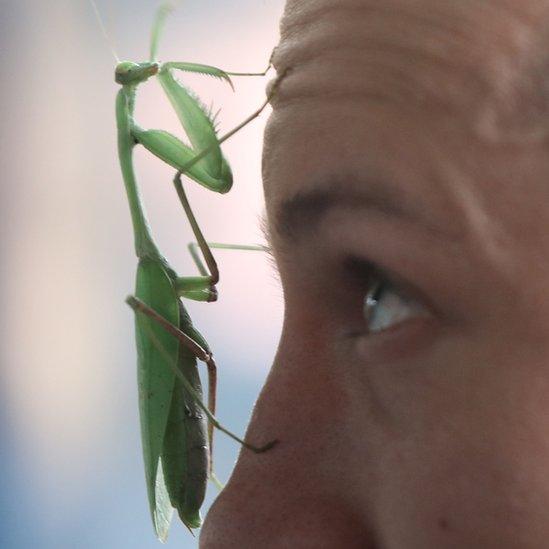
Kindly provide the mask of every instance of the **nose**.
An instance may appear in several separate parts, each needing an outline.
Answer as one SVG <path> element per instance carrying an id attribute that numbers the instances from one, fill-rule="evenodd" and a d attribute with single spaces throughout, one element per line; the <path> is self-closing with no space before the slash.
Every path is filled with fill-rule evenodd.
<path id="1" fill-rule="evenodd" d="M 259 455 L 243 448 L 230 481 L 210 510 L 201 533 L 200 544 L 201 549 L 218 549 L 277 548 L 374 549 L 374 544 L 364 521 L 365 510 L 357 504 L 356 481 L 347 473 L 353 445 L 347 445 L 350 435 L 345 427 L 345 399 L 337 378 L 316 352 L 306 349 L 291 355 L 280 353 L 257 403 L 246 439 L 255 444 L 263 444 L 276 437 L 278 443 L 271 449 Z"/>

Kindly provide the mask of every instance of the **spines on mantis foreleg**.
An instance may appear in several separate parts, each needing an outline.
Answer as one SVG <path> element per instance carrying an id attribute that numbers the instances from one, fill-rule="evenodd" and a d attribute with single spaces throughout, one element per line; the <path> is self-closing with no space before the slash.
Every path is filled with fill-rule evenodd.
<path id="1" fill-rule="evenodd" d="M 176 178 L 177 179 L 181 174 L 188 173 L 194 165 L 209 157 L 212 152 L 219 148 L 222 143 L 234 135 L 244 127 L 260 115 L 276 94 L 281 82 L 286 76 L 290 69 L 286 69 L 273 81 L 269 87 L 266 100 L 261 104 L 259 108 L 250 115 L 243 121 L 235 127 L 227 132 L 222 136 L 218 138 L 216 142 L 211 144 L 210 146 L 206 146 L 191 159 L 188 164 L 179 169 Z M 218 192 L 227 192 L 230 188 L 229 188 Z"/>
<path id="2" fill-rule="evenodd" d="M 193 149 L 197 152 L 210 147 L 210 152 L 199 162 L 213 178 L 219 178 L 223 172 L 222 164 L 224 160 L 218 141 L 214 122 L 210 114 L 198 98 L 187 88 L 175 80 L 170 71 L 162 67 L 158 74 L 158 78 L 192 144 Z"/>
<path id="3" fill-rule="evenodd" d="M 167 62 L 163 64 L 163 68 L 167 70 L 175 69 L 187 72 L 211 76 L 226 81 L 234 92 L 234 86 L 229 74 L 221 69 L 209 65 L 187 62 Z"/>
<path id="4" fill-rule="evenodd" d="M 187 167 L 196 156 L 197 153 L 175 136 L 163 130 L 146 130 L 134 125 L 132 132 L 135 140 L 141 144 L 156 156 L 177 170 L 181 170 Z M 222 168 L 219 177 L 212 176 L 200 162 L 195 163 L 189 168 L 184 171 L 186 175 L 201 185 L 216 192 L 225 193 L 231 189 L 233 182 L 233 176 L 229 165 L 225 159 L 222 164 Z"/>

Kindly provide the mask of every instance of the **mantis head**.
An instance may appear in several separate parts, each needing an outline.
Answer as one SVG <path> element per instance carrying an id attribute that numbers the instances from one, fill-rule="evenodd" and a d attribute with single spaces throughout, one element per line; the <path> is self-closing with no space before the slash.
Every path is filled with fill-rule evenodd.
<path id="1" fill-rule="evenodd" d="M 155 62 L 134 63 L 127 61 L 123 61 L 116 66 L 115 73 L 115 80 L 118 84 L 125 85 L 135 85 L 145 81 L 150 77 L 158 73 L 159 68 L 159 64 Z"/>

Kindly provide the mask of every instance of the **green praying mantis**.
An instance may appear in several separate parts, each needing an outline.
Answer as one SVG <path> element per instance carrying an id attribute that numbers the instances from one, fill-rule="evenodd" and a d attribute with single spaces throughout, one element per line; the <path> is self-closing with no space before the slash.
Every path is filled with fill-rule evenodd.
<path id="1" fill-rule="evenodd" d="M 127 302 L 134 310 L 138 360 L 139 407 L 147 491 L 155 533 L 161 541 L 166 540 L 174 508 L 184 524 L 191 530 L 201 525 L 200 508 L 204 499 L 208 477 L 212 475 L 211 456 L 213 428 L 219 429 L 252 451 L 260 453 L 272 447 L 276 441 L 257 447 L 239 438 L 220 424 L 215 417 L 216 365 L 209 345 L 194 326 L 180 298 L 202 301 L 215 301 L 219 272 L 211 250 L 202 233 L 188 201 L 181 179 L 183 174 L 210 190 L 220 193 L 229 192 L 233 182 L 231 170 L 219 145 L 258 116 L 275 93 L 277 80 L 265 102 L 241 124 L 221 137 L 217 136 L 214 119 L 192 92 L 175 79 L 173 71 L 186 71 L 220 78 L 232 86 L 231 76 L 264 75 L 268 69 L 261 73 L 236 73 L 197 63 L 157 61 L 158 42 L 165 19 L 171 7 L 164 5 L 159 8 L 153 27 L 149 62 L 119 62 L 116 68 L 115 81 L 122 86 L 116 97 L 116 116 L 118 132 L 118 153 L 132 219 L 136 253 L 138 260 L 135 295 L 127 298 Z M 137 143 L 177 170 L 173 182 L 197 243 L 189 248 L 200 274 L 196 276 L 179 276 L 158 249 L 149 227 L 136 180 L 132 158 Z M 190 142 L 188 146 L 178 138 L 163 130 L 143 129 L 133 120 L 137 86 L 156 76 L 175 111 Z M 206 362 L 209 386 L 208 407 L 203 402 L 197 360 Z M 205 266 L 197 252 L 197 246 L 203 257 Z"/>

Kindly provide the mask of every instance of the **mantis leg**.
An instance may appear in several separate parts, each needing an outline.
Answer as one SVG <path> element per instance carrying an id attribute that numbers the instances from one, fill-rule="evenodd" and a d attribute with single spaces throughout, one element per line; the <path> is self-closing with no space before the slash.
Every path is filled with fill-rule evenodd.
<path id="1" fill-rule="evenodd" d="M 257 446 L 247 442 L 236 435 L 229 430 L 220 423 L 215 416 L 203 402 L 192 386 L 174 363 L 162 344 L 151 330 L 149 335 L 157 348 L 165 357 L 166 361 L 175 374 L 181 381 L 190 395 L 194 398 L 197 404 L 204 412 L 213 428 L 216 428 L 246 448 L 256 453 L 262 453 L 272 448 L 279 441 L 273 440 L 262 446 Z M 126 301 L 134 311 L 140 314 L 144 314 L 159 324 L 196 355 L 197 359 L 207 362 L 211 360 L 211 354 L 204 350 L 199 344 L 178 328 L 169 322 L 139 299 L 133 296 L 129 296 Z"/>
<path id="2" fill-rule="evenodd" d="M 211 249 L 225 249 L 245 251 L 269 251 L 268 247 L 261 245 L 237 245 L 220 243 L 210 242 L 206 242 L 211 251 Z M 202 276 L 207 276 L 207 271 L 196 249 L 200 247 L 197 242 L 188 242 L 188 251 Z"/>
<path id="3" fill-rule="evenodd" d="M 219 281 L 219 270 L 210 248 L 228 249 L 251 250 L 264 251 L 266 248 L 259 246 L 240 246 L 214 243 L 211 247 L 205 239 L 190 205 L 181 180 L 182 171 L 178 171 L 174 177 L 173 182 L 180 201 L 191 226 L 194 235 L 196 239 L 196 243 L 192 242 L 188 244 L 189 252 L 199 271 L 203 280 L 209 280 L 209 290 L 214 298 L 207 301 L 214 301 L 218 295 L 215 286 Z M 198 290 L 199 288 L 188 286 L 195 279 L 191 277 L 186 277 L 178 279 L 177 289 L 181 296 L 197 299 L 192 295 L 186 295 L 185 292 Z M 197 245 L 200 249 L 206 263 L 205 267 L 196 250 Z"/>
<path id="4" fill-rule="evenodd" d="M 201 247 L 198 242 L 189 242 L 187 246 L 189 252 L 201 276 L 193 276 L 177 277 L 175 284 L 176 290 L 179 296 L 183 297 L 196 301 L 215 301 L 217 297 L 217 292 L 215 287 L 211 287 L 212 276 L 208 273 L 208 269 L 202 260 L 198 251 Z M 245 251 L 269 251 L 268 247 L 261 245 L 243 245 L 208 242 L 201 246 L 205 249 L 207 255 L 211 255 L 211 249 L 219 249 Z M 206 244 L 207 248 L 204 248 Z"/>
<path id="5" fill-rule="evenodd" d="M 180 201 L 183 207 L 197 241 L 188 244 L 188 250 L 200 273 L 201 277 L 183 277 L 178 279 L 176 289 L 181 296 L 200 301 L 215 301 L 217 297 L 217 291 L 215 287 L 219 280 L 219 272 L 216 260 L 213 256 L 211 248 L 262 251 L 268 249 L 262 246 L 236 245 L 214 243 L 210 244 L 206 241 L 195 217 L 183 187 L 179 171 L 173 181 Z M 197 252 L 198 246 L 206 263 L 206 267 Z M 207 283 L 208 287 L 200 287 Z"/>
<path id="6" fill-rule="evenodd" d="M 198 242 L 189 242 L 187 246 L 189 252 L 201 276 L 193 277 L 182 277 L 177 280 L 177 288 L 180 296 L 197 301 L 214 301 L 217 296 L 217 292 L 213 292 L 209 287 L 210 276 L 207 267 L 200 256 L 199 250 L 200 246 Z M 219 243 L 207 242 L 207 246 L 211 249 L 224 249 L 246 251 L 269 251 L 268 247 L 260 245 L 238 245 Z"/>
<path id="7" fill-rule="evenodd" d="M 225 71 L 227 75 L 234 76 L 265 76 L 269 70 L 271 68 L 274 55 L 276 48 L 271 52 L 271 54 L 269 58 L 268 64 L 265 70 L 261 72 L 257 73 L 235 72 L 233 72 Z"/>
<path id="8" fill-rule="evenodd" d="M 214 257 L 206 241 L 195 217 L 183 187 L 181 180 L 181 173 L 179 170 L 175 176 L 173 182 L 180 201 L 186 214 L 199 247 L 201 251 L 209 271 L 210 284 L 209 290 L 217 295 L 215 287 L 219 280 L 219 271 Z M 191 251 L 191 255 L 195 260 L 202 275 L 207 275 L 203 265 L 200 261 L 196 261 L 197 255 Z"/>

